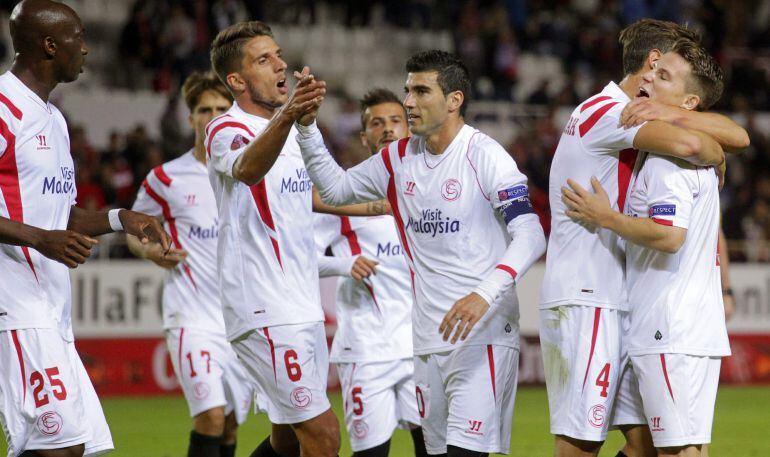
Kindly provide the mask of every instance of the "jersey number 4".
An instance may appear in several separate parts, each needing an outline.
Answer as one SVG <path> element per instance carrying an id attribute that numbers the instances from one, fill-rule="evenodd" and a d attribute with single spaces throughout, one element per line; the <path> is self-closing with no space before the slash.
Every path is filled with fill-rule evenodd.
<path id="1" fill-rule="evenodd" d="M 50 402 L 48 393 L 43 393 L 45 386 L 45 380 L 41 372 L 37 371 L 30 374 L 29 383 L 33 389 L 33 396 L 35 403 L 35 407 L 39 408 L 46 405 Z M 67 398 L 67 391 L 61 379 L 56 378 L 60 375 L 58 367 L 52 367 L 43 369 L 51 387 L 51 392 L 57 400 L 62 401 Z"/>
<path id="2" fill-rule="evenodd" d="M 610 382 L 609 383 L 610 367 L 610 363 L 606 363 L 600 372 L 596 380 L 596 385 L 602 388 L 600 395 L 602 397 L 608 397 L 608 389 Z"/>

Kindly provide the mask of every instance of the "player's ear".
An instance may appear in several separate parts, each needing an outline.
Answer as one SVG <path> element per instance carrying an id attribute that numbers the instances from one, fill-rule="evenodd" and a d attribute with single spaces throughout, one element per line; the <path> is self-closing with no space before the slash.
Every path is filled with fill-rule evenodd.
<path id="1" fill-rule="evenodd" d="M 359 134 L 361 143 L 364 148 L 368 150 L 370 149 L 365 131 L 360 131 Z"/>
<path id="2" fill-rule="evenodd" d="M 653 49 L 648 52 L 647 60 L 645 65 L 645 69 L 653 69 L 654 67 L 654 63 L 660 59 L 662 55 L 662 52 L 658 49 Z"/>
<path id="3" fill-rule="evenodd" d="M 235 92 L 238 93 L 242 92 L 246 90 L 246 81 L 242 78 L 240 74 L 234 72 L 227 75 L 226 78 L 227 85 Z"/>
<path id="4" fill-rule="evenodd" d="M 57 47 L 56 43 L 54 38 L 50 36 L 46 36 L 43 41 L 43 49 L 47 56 L 52 57 L 56 55 Z"/>
<path id="5" fill-rule="evenodd" d="M 460 90 L 454 91 L 450 93 L 447 97 L 447 101 L 449 112 L 459 111 L 464 101 L 464 95 Z"/>
<path id="6" fill-rule="evenodd" d="M 680 106 L 687 110 L 695 110 L 699 105 L 701 100 L 699 95 L 694 94 L 686 94 L 684 100 Z"/>

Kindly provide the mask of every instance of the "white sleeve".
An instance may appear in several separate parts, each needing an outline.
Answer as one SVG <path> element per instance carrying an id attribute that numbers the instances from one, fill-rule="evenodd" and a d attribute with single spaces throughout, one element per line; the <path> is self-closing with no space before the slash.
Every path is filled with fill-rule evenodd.
<path id="1" fill-rule="evenodd" d="M 346 277 L 351 277 L 352 266 L 358 256 L 350 257 L 331 257 L 320 254 L 318 258 L 318 267 L 319 277 L 341 276 Z"/>
<path id="2" fill-rule="evenodd" d="M 233 178 L 233 166 L 238 158 L 243 154 L 249 143 L 253 140 L 254 136 L 251 129 L 244 124 L 232 121 L 229 121 L 210 126 L 210 129 L 204 141 L 207 146 L 207 151 L 209 166 L 217 172 Z"/>
<path id="3" fill-rule="evenodd" d="M 616 153 L 621 150 L 632 148 L 634 139 L 642 125 L 629 128 L 619 127 L 620 117 L 622 112 L 627 103 L 615 99 L 611 99 L 590 108 L 581 114 L 577 128 L 577 132 L 585 148 L 589 153 L 602 154 Z"/>
<path id="4" fill-rule="evenodd" d="M 156 189 L 163 186 L 157 186 L 157 182 L 153 184 L 150 183 L 155 180 L 153 172 L 150 172 L 143 182 L 139 190 L 135 201 L 131 209 L 134 211 L 157 217 L 163 216 L 163 210 L 159 200 L 160 196 Z"/>
<path id="5" fill-rule="evenodd" d="M 322 199 L 328 204 L 335 206 L 378 200 L 386 196 L 390 174 L 386 168 L 382 155 L 388 153 L 387 148 L 345 172 L 332 158 L 324 143 L 322 136 L 315 123 L 307 127 L 297 124 L 298 133 L 297 138 L 307 170 Z"/>
<path id="6" fill-rule="evenodd" d="M 647 202 L 649 209 L 649 216 L 653 221 L 662 225 L 671 226 L 688 229 L 694 202 L 694 198 L 697 191 L 697 171 L 693 166 L 677 160 L 655 155 L 649 155 L 643 166 L 643 171 L 647 178 Z"/>
<path id="7" fill-rule="evenodd" d="M 483 191 L 489 199 L 492 208 L 506 225 L 511 240 L 493 272 L 478 285 L 474 291 L 483 297 L 489 304 L 493 303 L 500 294 L 513 287 L 515 280 L 522 276 L 545 253 L 546 243 L 543 230 L 531 204 L 529 198 L 526 176 L 518 170 L 515 162 L 501 146 L 487 137 L 483 137 L 474 148 L 469 158 L 475 162 L 479 180 Z"/>
<path id="8" fill-rule="evenodd" d="M 350 276 L 351 270 L 356 257 L 331 257 L 325 255 L 326 249 L 335 242 L 340 233 L 340 216 L 318 213 L 313 213 L 314 225 L 314 236 L 318 258 L 318 272 L 320 277 L 339 276 Z"/>

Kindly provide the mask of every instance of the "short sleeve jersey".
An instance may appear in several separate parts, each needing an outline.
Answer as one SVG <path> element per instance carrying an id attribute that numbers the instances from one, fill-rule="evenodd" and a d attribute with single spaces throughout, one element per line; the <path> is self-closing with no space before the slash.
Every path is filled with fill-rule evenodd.
<path id="1" fill-rule="evenodd" d="M 565 214 L 566 208 L 561 199 L 561 188 L 567 186 L 567 180 L 572 179 L 587 189 L 591 189 L 590 178 L 595 175 L 607 193 L 614 208 L 622 211 L 637 152 L 633 147 L 633 141 L 639 127 L 626 129 L 618 126 L 621 112 L 630 99 L 615 83 L 611 82 L 598 94 L 581 103 L 573 112 L 562 134 L 551 165 L 549 184 L 549 200 L 551 211 L 551 230 L 546 260 L 546 269 L 541 291 L 540 308 L 545 309 L 567 304 L 572 304 L 621 309 L 626 305 L 626 291 L 624 279 L 624 260 L 622 244 L 618 236 L 609 230 L 584 226 L 573 221 Z"/>
<path id="2" fill-rule="evenodd" d="M 233 166 L 237 159 L 268 125 L 268 120 L 245 112 L 235 103 L 227 113 L 213 120 L 206 128 L 206 142 L 209 176 L 217 204 L 219 216 L 219 234 L 217 266 L 227 337 L 232 340 L 254 329 L 278 325 L 322 322 L 324 318 L 320 302 L 316 252 L 313 234 L 312 201 L 312 184 L 306 171 L 296 139 L 297 130 L 293 127 L 276 162 L 259 183 L 249 186 L 233 178 Z"/>
<path id="3" fill-rule="evenodd" d="M 19 222 L 47 230 L 63 230 L 67 228 L 71 209 L 76 199 L 75 174 L 66 123 L 61 113 L 55 106 L 42 100 L 9 71 L 0 76 L 0 216 Z M 63 264 L 47 258 L 32 248 L 0 244 L 0 270 L 2 274 L 0 289 L 0 330 L 31 328 L 59 328 L 65 338 L 72 340 L 71 319 L 71 287 L 68 268 Z"/>
<path id="4" fill-rule="evenodd" d="M 412 320 L 414 348 L 416 356 L 455 349 L 460 344 L 469 345 L 492 344 L 518 348 L 518 302 L 514 286 L 499 295 L 465 341 L 454 345 L 444 341 L 438 331 L 441 322 L 454 303 L 470 293 L 498 267 L 516 277 L 516 269 L 498 263 L 511 241 L 507 228 L 507 223 L 519 215 L 529 215 L 535 218 L 528 196 L 527 179 L 518 169 L 513 159 L 495 140 L 465 124 L 442 154 L 434 155 L 427 151 L 425 139 L 418 136 L 393 142 L 378 154 L 347 171 L 356 201 L 374 200 L 386 196 L 391 204 L 412 280 L 415 298 Z"/>
<path id="5" fill-rule="evenodd" d="M 635 217 L 650 218 L 659 224 L 687 229 L 685 242 L 677 253 L 670 254 L 628 243 L 626 249 L 630 313 L 629 354 L 634 355 L 665 353 L 680 353 L 702 356 L 730 356 L 721 289 L 721 282 L 717 248 L 720 216 L 719 207 L 718 180 L 712 168 L 695 167 L 680 160 L 651 154 L 640 157 L 626 206 L 626 214 Z"/>
<path id="6" fill-rule="evenodd" d="M 393 216 L 353 217 L 315 214 L 316 239 L 320 255 L 329 245 L 334 256 L 343 258 L 361 255 L 378 262 L 376 273 L 362 282 L 349 277 L 338 279 L 336 302 L 337 328 L 329 358 L 333 363 L 378 362 L 413 357 L 411 314 L 413 298 L 409 270 L 405 261 Z"/>
<path id="7" fill-rule="evenodd" d="M 164 282 L 163 297 L 163 328 L 178 328 L 187 327 L 200 329 L 224 336 L 225 330 L 219 293 L 216 262 L 218 232 L 217 209 L 206 166 L 195 158 L 190 150 L 180 157 L 155 168 L 146 176 L 132 209 L 147 214 L 162 218 L 166 231 L 171 235 L 173 247 L 185 250 L 188 254 L 186 259 L 168 272 Z"/>

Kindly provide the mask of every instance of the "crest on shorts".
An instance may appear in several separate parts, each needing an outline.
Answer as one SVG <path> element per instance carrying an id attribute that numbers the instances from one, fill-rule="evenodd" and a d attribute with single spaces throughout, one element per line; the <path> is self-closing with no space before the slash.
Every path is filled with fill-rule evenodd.
<path id="1" fill-rule="evenodd" d="M 365 438 L 367 436 L 369 428 L 365 421 L 360 419 L 355 419 L 352 424 L 352 431 L 356 438 L 361 439 Z"/>
<path id="2" fill-rule="evenodd" d="M 311 404 L 312 400 L 312 392 L 308 388 L 304 387 L 298 387 L 293 390 L 290 395 L 290 400 L 292 404 L 295 408 L 301 409 L 305 409 Z"/>
<path id="3" fill-rule="evenodd" d="M 197 382 L 194 386 L 193 391 L 194 389 L 194 395 L 196 399 L 201 400 L 205 399 L 209 396 L 210 390 L 210 386 L 205 382 Z"/>
<path id="4" fill-rule="evenodd" d="M 64 422 L 61 417 L 57 412 L 49 411 L 44 413 L 38 418 L 37 422 L 37 426 L 40 432 L 44 435 L 48 436 L 52 436 L 57 435 L 60 431 Z"/>
<path id="5" fill-rule="evenodd" d="M 605 420 L 605 414 L 606 410 L 604 405 L 600 404 L 596 404 L 589 409 L 588 416 L 588 422 L 593 426 L 597 428 L 601 428 L 604 424 Z"/>

